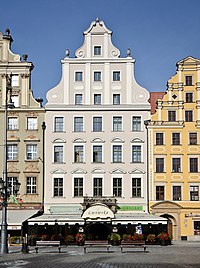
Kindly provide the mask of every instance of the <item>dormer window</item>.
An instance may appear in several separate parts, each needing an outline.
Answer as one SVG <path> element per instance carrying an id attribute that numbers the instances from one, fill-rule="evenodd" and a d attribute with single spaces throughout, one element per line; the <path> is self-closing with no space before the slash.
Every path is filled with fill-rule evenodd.
<path id="1" fill-rule="evenodd" d="M 75 72 L 75 80 L 76 82 L 83 81 L 83 72 Z"/>
<path id="2" fill-rule="evenodd" d="M 114 71 L 113 74 L 113 81 L 120 81 L 120 71 Z"/>
<path id="3" fill-rule="evenodd" d="M 187 76 L 185 76 L 185 85 L 188 86 L 192 86 L 193 84 L 193 80 L 191 75 Z"/>
<path id="4" fill-rule="evenodd" d="M 101 72 L 94 72 L 94 81 L 101 81 Z"/>
<path id="5" fill-rule="evenodd" d="M 12 87 L 18 87 L 19 85 L 19 76 L 17 75 L 12 75 Z"/>
<path id="6" fill-rule="evenodd" d="M 96 56 L 97 55 L 101 55 L 101 46 L 94 46 L 94 55 Z"/>

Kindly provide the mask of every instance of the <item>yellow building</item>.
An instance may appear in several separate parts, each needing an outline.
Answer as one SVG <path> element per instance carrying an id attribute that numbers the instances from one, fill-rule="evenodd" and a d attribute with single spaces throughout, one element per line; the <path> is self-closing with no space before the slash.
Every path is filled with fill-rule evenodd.
<path id="1" fill-rule="evenodd" d="M 177 63 L 177 70 L 175 75 L 168 81 L 166 93 L 163 98 L 158 100 L 156 112 L 152 117 L 148 125 L 149 151 L 149 208 L 152 213 L 156 215 L 163 216 L 169 219 L 169 231 L 173 236 L 173 240 L 200 240 L 200 198 L 199 194 L 200 182 L 200 145 L 200 83 L 200 60 L 192 57 L 187 57 Z"/>

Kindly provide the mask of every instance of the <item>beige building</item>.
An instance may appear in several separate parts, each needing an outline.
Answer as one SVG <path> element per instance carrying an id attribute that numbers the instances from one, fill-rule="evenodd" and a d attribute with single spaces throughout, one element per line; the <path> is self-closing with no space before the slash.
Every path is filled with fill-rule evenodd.
<path id="1" fill-rule="evenodd" d="M 200 181 L 199 170 L 200 153 L 199 149 L 200 133 L 199 134 L 200 123 L 200 60 L 189 56 L 177 63 L 177 70 L 175 75 L 168 80 L 168 87 L 166 93 L 162 99 L 158 99 L 156 112 L 152 117 L 148 128 L 149 134 L 149 151 L 150 209 L 154 214 L 168 218 L 169 222 L 169 230 L 175 240 L 200 240 L 200 204 L 199 193 Z"/>
<path id="2" fill-rule="evenodd" d="M 62 67 L 62 78 L 59 84 L 47 92 L 46 116 L 45 120 L 47 126 L 45 144 L 45 184 L 44 188 L 45 194 L 44 215 L 29 221 L 30 225 L 59 225 L 63 234 L 68 225 L 75 226 L 76 232 L 81 225 L 86 233 L 101 238 L 106 238 L 112 227 L 121 226 L 121 232 L 125 232 L 128 224 L 133 227 L 141 223 L 147 226 L 152 223 L 167 223 L 160 218 L 148 215 L 148 205 L 147 148 L 147 137 L 144 122 L 150 118 L 149 92 L 136 83 L 134 76 L 134 69 L 135 61 L 132 57 L 130 49 L 127 50 L 127 57 L 120 58 L 120 51 L 113 45 L 111 40 L 112 32 L 106 28 L 104 22 L 98 19 L 91 23 L 90 27 L 84 32 L 84 41 L 82 46 L 76 50 L 75 58 L 71 58 L 69 50 L 66 50 L 66 57 L 61 61 Z"/>
<path id="3" fill-rule="evenodd" d="M 8 205 L 8 229 L 11 234 L 19 230 L 19 235 L 23 223 L 29 218 L 37 212 L 42 209 L 43 195 L 43 135 L 42 124 L 44 120 L 44 108 L 41 107 L 41 99 L 36 100 L 33 96 L 31 85 L 31 72 L 34 67 L 32 63 L 27 61 L 27 55 L 20 56 L 11 51 L 11 44 L 13 40 L 7 28 L 5 36 L 0 32 L 0 127 L 0 173 L 3 177 L 4 147 L 5 111 L 5 103 L 7 91 L 6 86 L 9 77 L 12 73 L 12 78 L 11 82 L 12 88 L 12 99 L 15 107 L 12 109 L 8 109 L 7 118 L 7 172 L 8 170 L 7 178 L 10 194 Z M 16 196 L 13 190 L 16 182 L 21 183 L 19 191 Z"/>

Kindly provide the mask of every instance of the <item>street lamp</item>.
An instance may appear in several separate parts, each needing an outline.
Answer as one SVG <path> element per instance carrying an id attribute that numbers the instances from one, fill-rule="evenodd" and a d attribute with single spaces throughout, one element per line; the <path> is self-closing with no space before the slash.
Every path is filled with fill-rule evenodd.
<path id="1" fill-rule="evenodd" d="M 6 75 L 6 89 L 4 119 L 4 153 L 3 174 L 3 179 L 0 184 L 2 188 L 1 189 L 2 201 L 1 206 L 2 204 L 2 212 L 1 233 L 1 254 L 7 254 L 8 252 L 8 244 L 7 237 L 8 239 L 7 226 L 7 206 L 8 192 L 7 171 L 7 121 L 7 112 L 9 108 L 14 108 L 14 103 L 13 103 L 11 98 L 12 88 L 12 74 L 10 75 Z"/>

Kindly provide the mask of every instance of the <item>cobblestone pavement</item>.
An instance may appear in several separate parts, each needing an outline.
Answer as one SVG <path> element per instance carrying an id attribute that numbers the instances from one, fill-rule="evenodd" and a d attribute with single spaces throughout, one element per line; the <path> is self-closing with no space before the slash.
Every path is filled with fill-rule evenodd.
<path id="1" fill-rule="evenodd" d="M 12 247 L 9 254 L 0 256 L 0 267 L 11 268 L 57 268 L 55 267 L 64 268 L 130 268 L 175 268 L 173 267 L 182 268 L 200 268 L 200 242 L 177 242 L 172 245 L 164 247 L 162 246 L 148 246 L 148 252 L 144 252 L 141 250 L 132 250 L 121 254 L 119 247 L 112 247 L 109 254 L 102 249 L 89 249 L 87 254 L 83 254 L 83 247 L 74 246 L 62 247 L 62 253 L 59 254 L 57 248 L 40 248 L 38 254 L 35 253 L 34 247 L 30 247 L 30 254 L 24 254 L 20 253 L 20 248 Z"/>

